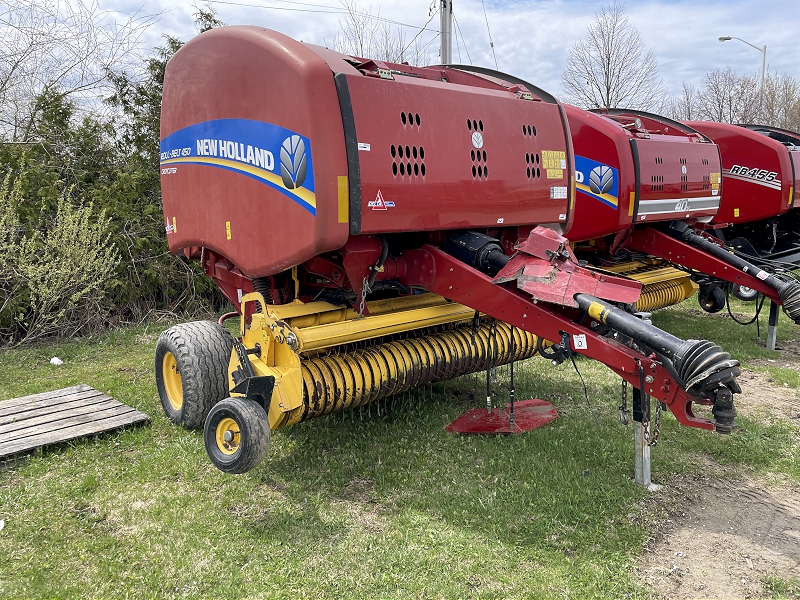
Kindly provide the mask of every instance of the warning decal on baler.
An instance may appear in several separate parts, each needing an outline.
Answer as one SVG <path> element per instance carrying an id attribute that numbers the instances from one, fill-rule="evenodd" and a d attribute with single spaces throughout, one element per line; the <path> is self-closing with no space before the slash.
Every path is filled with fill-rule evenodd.
<path id="1" fill-rule="evenodd" d="M 316 217 L 316 203 L 310 139 L 277 125 L 260 121 L 241 119 L 219 119 L 199 123 L 180 130 L 164 138 L 160 145 L 160 162 L 163 174 L 164 165 L 194 164 L 231 170 L 256 180 L 280 192 Z"/>
<path id="2" fill-rule="evenodd" d="M 585 157 L 575 155 L 576 177 L 576 188 L 581 192 L 615 209 L 618 207 L 619 177 L 617 169 Z"/>

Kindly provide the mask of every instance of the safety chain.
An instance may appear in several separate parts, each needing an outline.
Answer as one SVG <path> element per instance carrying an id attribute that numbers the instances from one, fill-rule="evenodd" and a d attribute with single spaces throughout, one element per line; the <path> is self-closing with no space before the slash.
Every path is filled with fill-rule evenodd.
<path id="1" fill-rule="evenodd" d="M 652 439 L 650 433 L 650 421 L 643 422 L 643 432 L 645 443 L 650 447 L 655 447 L 657 444 L 660 430 L 662 409 L 662 403 L 657 401 L 655 425 L 654 425 Z"/>
<path id="2" fill-rule="evenodd" d="M 358 309 L 358 314 L 359 318 L 363 316 L 367 294 L 370 292 L 370 288 L 368 278 L 364 276 L 362 283 L 362 289 Z"/>
<path id="3" fill-rule="evenodd" d="M 650 420 L 643 420 L 643 433 L 645 442 L 648 446 L 653 447 L 657 446 L 660 431 L 662 411 L 662 403 L 657 401 L 656 414 L 652 437 L 650 434 Z M 618 408 L 619 412 L 619 421 L 626 426 L 629 422 L 627 400 L 628 383 L 624 378 L 622 381 L 622 392 L 621 403 Z M 643 391 L 639 391 L 642 395 L 646 395 Z"/>

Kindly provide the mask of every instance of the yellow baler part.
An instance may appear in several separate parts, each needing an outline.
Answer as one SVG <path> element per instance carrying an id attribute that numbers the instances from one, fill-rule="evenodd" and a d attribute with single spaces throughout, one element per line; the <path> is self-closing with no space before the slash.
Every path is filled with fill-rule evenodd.
<path id="1" fill-rule="evenodd" d="M 296 330 L 300 343 L 301 352 L 307 352 L 351 343 L 422 328 L 471 319 L 475 311 L 458 303 L 447 303 L 447 304 L 366 317 Z"/>
<path id="2" fill-rule="evenodd" d="M 497 322 L 495 340 L 490 340 L 491 332 L 488 324 L 482 324 L 473 339 L 471 326 L 461 326 L 444 332 L 390 342 L 355 351 L 303 360 L 301 366 L 303 377 L 303 411 L 293 411 L 285 425 L 332 413 L 343 409 L 361 406 L 369 402 L 421 386 L 486 369 L 488 352 L 492 353 L 494 366 L 511 362 L 511 328 L 506 324 Z M 522 360 L 536 354 L 536 336 L 514 328 L 514 360 Z"/>
<path id="3" fill-rule="evenodd" d="M 321 301 L 303 303 L 295 303 L 284 305 L 269 305 L 269 312 L 290 325 L 294 328 L 302 328 L 333 323 L 348 320 L 358 319 L 359 315 L 355 310 Z M 439 295 L 427 293 L 410 296 L 373 301 L 367 303 L 368 314 L 372 316 L 419 308 L 447 304 L 447 300 Z"/>
<path id="4" fill-rule="evenodd" d="M 648 312 L 669 306 L 677 304 L 690 297 L 699 289 L 699 286 L 691 280 L 689 276 L 683 273 L 683 277 L 671 280 L 648 284 L 643 287 L 642 293 L 635 305 L 637 311 Z"/>

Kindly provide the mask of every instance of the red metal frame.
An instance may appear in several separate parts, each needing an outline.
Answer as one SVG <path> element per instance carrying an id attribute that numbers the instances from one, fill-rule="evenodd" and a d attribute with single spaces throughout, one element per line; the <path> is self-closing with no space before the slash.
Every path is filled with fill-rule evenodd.
<path id="1" fill-rule="evenodd" d="M 531 298 L 508 286 L 493 284 L 490 277 L 470 267 L 432 246 L 427 245 L 420 249 L 405 252 L 404 256 L 408 265 L 407 283 L 419 286 L 457 302 L 462 303 L 499 320 L 549 340 L 560 340 L 563 333 L 567 333 L 571 341 L 576 336 L 585 336 L 586 348 L 574 351 L 603 363 L 635 387 L 639 387 L 639 365 L 644 368 L 645 376 L 652 376 L 653 382 L 644 391 L 659 401 L 665 403 L 681 424 L 708 430 L 714 430 L 713 421 L 696 417 L 692 410 L 692 403 L 711 404 L 708 400 L 691 397 L 653 356 L 646 357 L 615 341 L 597 334 L 593 330 L 574 321 L 578 311 L 565 308 L 563 313 L 551 306 L 533 302 Z"/>
<path id="2" fill-rule="evenodd" d="M 625 248 L 639 251 L 662 258 L 679 265 L 693 269 L 720 279 L 756 290 L 782 306 L 782 302 L 776 290 L 759 279 L 744 272 L 701 250 L 697 249 L 653 228 L 635 229 L 624 243 Z"/>

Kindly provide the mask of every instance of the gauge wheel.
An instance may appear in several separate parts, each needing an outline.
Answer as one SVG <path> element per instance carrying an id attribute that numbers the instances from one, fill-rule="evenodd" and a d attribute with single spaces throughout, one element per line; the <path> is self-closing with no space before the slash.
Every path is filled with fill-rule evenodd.
<path id="1" fill-rule="evenodd" d="M 224 399 L 212 408 L 206 420 L 204 431 L 204 443 L 211 462 L 223 472 L 237 474 L 247 472 L 259 464 L 267 454 L 270 440 L 270 429 L 267 414 L 263 407 L 255 401 L 241 397 Z"/>
<path id="2" fill-rule="evenodd" d="M 189 428 L 201 428 L 207 415 L 214 405 L 228 396 L 228 367 L 233 345 L 233 338 L 223 326 L 211 321 L 200 321 L 176 325 L 161 334 L 156 346 L 155 357 L 155 374 L 157 387 L 164 412 L 171 421 Z"/>
<path id="3" fill-rule="evenodd" d="M 732 289 L 732 294 L 740 300 L 748 302 L 756 300 L 758 296 L 759 292 L 751 288 L 737 284 L 733 284 Z"/>
<path id="4" fill-rule="evenodd" d="M 710 313 L 717 313 L 725 307 L 726 297 L 725 292 L 719 285 L 711 284 L 713 285 L 701 286 L 701 287 L 698 293 L 698 302 L 703 310 Z"/>

